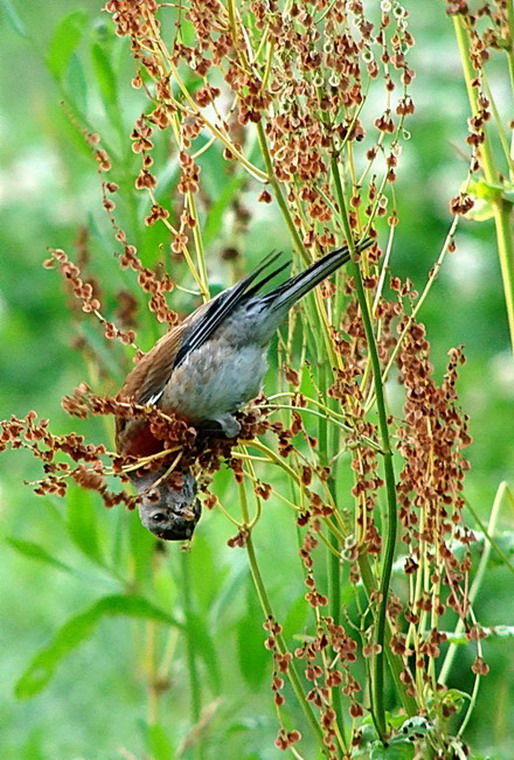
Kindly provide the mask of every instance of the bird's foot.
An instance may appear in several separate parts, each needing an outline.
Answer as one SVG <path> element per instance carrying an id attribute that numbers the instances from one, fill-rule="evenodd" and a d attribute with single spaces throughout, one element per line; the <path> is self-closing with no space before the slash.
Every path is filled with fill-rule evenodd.
<path id="1" fill-rule="evenodd" d="M 217 416 L 214 420 L 220 425 L 223 432 L 227 438 L 234 438 L 240 433 L 241 429 L 241 424 L 237 421 L 233 415 L 228 413 Z"/>

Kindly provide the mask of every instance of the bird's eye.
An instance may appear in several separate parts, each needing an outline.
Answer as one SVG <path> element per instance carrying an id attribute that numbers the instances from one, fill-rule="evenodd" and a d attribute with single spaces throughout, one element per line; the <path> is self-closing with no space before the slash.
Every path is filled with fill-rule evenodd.
<path id="1" fill-rule="evenodd" d="M 162 523 L 167 521 L 167 516 L 165 513 L 159 512 L 152 515 L 152 520 L 157 523 Z"/>

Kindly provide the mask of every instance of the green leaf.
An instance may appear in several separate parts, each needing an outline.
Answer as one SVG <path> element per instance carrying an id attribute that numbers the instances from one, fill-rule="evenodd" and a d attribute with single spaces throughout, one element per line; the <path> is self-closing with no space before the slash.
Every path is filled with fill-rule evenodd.
<path id="1" fill-rule="evenodd" d="M 146 735 L 147 744 L 153 760 L 173 760 L 175 757 L 175 753 L 172 745 L 164 729 L 161 725 L 155 724 L 147 727 Z"/>
<path id="2" fill-rule="evenodd" d="M 220 567 L 219 563 L 216 563 L 213 550 L 211 545 L 203 535 L 197 534 L 192 547 L 193 559 L 190 566 L 192 587 L 195 589 L 195 595 L 199 609 L 207 614 L 210 611 L 213 601 L 222 587 L 228 572 L 228 566 Z"/>
<path id="3" fill-rule="evenodd" d="M 203 231 L 203 237 L 204 245 L 207 246 L 214 241 L 221 230 L 224 218 L 224 212 L 236 194 L 244 184 L 245 176 L 241 174 L 237 174 L 227 182 L 224 188 L 210 208 Z"/>
<path id="4" fill-rule="evenodd" d="M 498 566 L 505 565 L 509 565 L 508 561 L 514 554 L 514 533 L 511 531 L 504 531 L 499 535 L 494 537 L 493 551 L 490 556 L 489 561 L 492 565 Z M 485 536 L 482 540 L 487 541 L 489 540 Z M 498 553 L 501 552 L 503 556 Z"/>
<path id="5" fill-rule="evenodd" d="M 23 38 L 28 39 L 29 35 L 28 30 L 14 8 L 10 0 L 0 0 L 4 10 L 4 14 L 13 29 Z"/>
<path id="6" fill-rule="evenodd" d="M 69 535 L 76 546 L 92 561 L 105 568 L 105 563 L 99 543 L 98 534 L 98 518 L 97 511 L 103 507 L 98 503 L 94 504 L 91 493 L 74 485 L 70 485 L 67 502 L 68 512 L 68 519 L 67 524 Z"/>
<path id="7" fill-rule="evenodd" d="M 73 570 L 67 565 L 54 557 L 45 549 L 34 542 L 18 539 L 11 537 L 7 537 L 6 541 L 10 546 L 21 554 L 25 556 L 50 565 L 66 572 L 73 573 Z"/>
<path id="8" fill-rule="evenodd" d="M 262 613 L 253 596 L 248 595 L 248 605 L 246 614 L 239 619 L 236 630 L 239 668 L 248 685 L 254 690 L 258 689 L 267 675 L 268 665 L 270 661 L 269 654 L 264 646 L 265 633 L 262 627 Z"/>
<path id="9" fill-rule="evenodd" d="M 306 604 L 303 593 L 299 592 L 295 599 L 292 593 L 291 596 L 294 600 L 289 608 L 283 623 L 283 629 L 286 637 L 293 636 L 299 631 L 304 629 L 310 610 L 309 606 Z M 299 640 L 304 640 L 301 636 Z"/>
<path id="10" fill-rule="evenodd" d="M 76 616 L 63 625 L 50 644 L 38 653 L 33 659 L 15 686 L 15 693 L 18 698 L 23 699 L 31 697 L 40 692 L 51 679 L 59 663 L 63 659 L 84 640 L 90 635 L 98 620 L 98 614 L 94 608 Z"/>
<path id="11" fill-rule="evenodd" d="M 396 741 L 397 737 L 394 737 L 390 744 L 387 747 L 383 746 L 378 746 L 373 748 L 370 753 L 370 760 L 413 760 L 415 749 L 411 741 L 403 739 Z"/>
<path id="12" fill-rule="evenodd" d="M 205 664 L 211 688 L 215 694 L 221 693 L 221 678 L 218 661 L 213 639 L 211 635 L 205 618 L 191 611 L 188 617 L 188 635 L 194 640 L 197 653 L 203 660 Z"/>
<path id="13" fill-rule="evenodd" d="M 125 529 L 128 530 L 129 546 L 129 551 L 133 564 L 134 581 L 141 586 L 147 585 L 152 575 L 152 561 L 156 548 L 156 540 L 141 524 L 137 513 L 130 513 L 125 524 Z"/>
<path id="14" fill-rule="evenodd" d="M 483 179 L 470 182 L 467 189 L 468 194 L 474 199 L 474 206 L 466 213 L 465 217 L 474 221 L 484 221 L 493 217 L 498 203 L 505 200 L 512 204 L 514 197 L 514 189 L 511 184 L 499 185 L 487 182 Z"/>
<path id="15" fill-rule="evenodd" d="M 78 10 L 71 13 L 61 19 L 54 32 L 50 45 L 47 63 L 50 70 L 57 78 L 61 78 L 65 71 L 69 63 L 72 54 L 80 42 L 88 17 L 86 11 Z"/>
<path id="16" fill-rule="evenodd" d="M 83 156 L 86 160 L 89 167 L 93 161 L 91 148 L 84 139 L 83 134 L 77 129 L 76 125 L 71 123 L 68 117 L 64 112 L 62 108 L 55 108 L 52 113 L 52 120 L 56 129 L 62 137 L 64 141 L 69 141 L 70 145 L 65 147 L 73 149 L 77 169 L 80 165 L 80 157 Z M 70 108 L 73 110 L 73 103 Z M 77 115 L 80 121 L 80 116 Z"/>
<path id="17" fill-rule="evenodd" d="M 481 199 L 487 201 L 496 201 L 500 199 L 504 188 L 499 185 L 495 185 L 487 182 L 483 179 L 470 182 L 468 186 L 468 193 L 477 199 Z"/>
<path id="18" fill-rule="evenodd" d="M 465 217 L 467 219 L 478 222 L 486 221 L 494 217 L 494 208 L 491 202 L 478 198 L 474 198 L 474 205 L 470 210 L 466 212 Z"/>
<path id="19" fill-rule="evenodd" d="M 180 626 L 181 624 L 168 614 L 156 607 L 143 597 L 132 595 L 110 595 L 100 599 L 85 611 L 76 615 L 63 624 L 54 637 L 52 641 L 36 654 L 16 684 L 15 693 L 18 698 L 29 698 L 40 692 L 52 678 L 58 665 L 70 652 L 91 635 L 98 622 L 105 616 L 122 615 L 153 620 L 168 625 Z"/>
<path id="20" fill-rule="evenodd" d="M 104 47 L 95 42 L 91 48 L 91 52 L 93 65 L 102 98 L 107 106 L 111 106 L 115 104 L 117 100 L 117 84 L 110 58 L 105 51 Z"/>
<path id="21" fill-rule="evenodd" d="M 68 97 L 78 110 L 83 113 L 87 111 L 87 82 L 85 73 L 79 56 L 73 53 L 71 57 L 67 79 Z"/>
<path id="22" fill-rule="evenodd" d="M 115 594 L 104 597 L 97 602 L 94 606 L 98 611 L 100 615 L 125 615 L 131 617 L 142 618 L 152 620 L 156 622 L 181 628 L 183 628 L 183 624 L 173 617 L 159 608 L 142 596 L 134 595 Z"/>
<path id="23" fill-rule="evenodd" d="M 233 609 L 234 605 L 234 599 L 237 599 L 241 587 L 248 577 L 249 573 L 249 569 L 247 564 L 241 564 L 238 568 L 235 561 L 232 570 L 232 577 L 227 579 L 222 588 L 220 593 L 211 608 L 209 615 L 213 627 L 217 625 L 220 621 L 227 608 Z"/>

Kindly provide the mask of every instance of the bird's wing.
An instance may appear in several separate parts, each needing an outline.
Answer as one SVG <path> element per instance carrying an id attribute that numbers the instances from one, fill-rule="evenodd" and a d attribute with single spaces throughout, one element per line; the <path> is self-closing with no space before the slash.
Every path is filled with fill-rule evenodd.
<path id="1" fill-rule="evenodd" d="M 140 404 L 157 404 L 174 369 L 180 365 L 188 354 L 202 346 L 249 293 L 253 294 L 270 279 L 282 270 L 287 263 L 276 268 L 249 289 L 262 272 L 273 264 L 281 254 L 272 253 L 251 273 L 236 284 L 197 309 L 179 325 L 170 329 L 141 360 L 128 375 L 122 388 L 118 394 L 118 400 L 130 400 Z M 118 425 L 123 427 L 123 421 L 118 419 Z"/>
<path id="2" fill-rule="evenodd" d="M 288 262 L 276 268 L 250 289 L 250 287 L 262 272 L 273 264 L 282 255 L 280 252 L 268 255 L 261 264 L 254 271 L 230 288 L 224 291 L 206 305 L 202 314 L 198 316 L 196 311 L 189 317 L 191 325 L 175 358 L 173 368 L 178 367 L 184 360 L 188 353 L 197 349 L 205 343 L 222 323 L 247 296 L 249 292 L 254 293 L 286 266 Z"/>
<path id="3" fill-rule="evenodd" d="M 155 403 L 154 397 L 161 393 L 172 372 L 177 354 L 183 341 L 184 335 L 188 330 L 191 316 L 180 324 L 171 328 L 139 362 L 128 375 L 122 388 L 118 394 L 118 400 L 129 400 L 140 404 Z"/>
<path id="4" fill-rule="evenodd" d="M 171 328 L 138 363 L 127 376 L 123 386 L 116 396 L 118 401 L 130 401 L 140 404 L 155 403 L 159 399 L 166 382 L 170 377 L 177 352 L 182 342 L 184 332 L 188 329 L 187 319 L 181 324 Z M 117 417 L 115 436 L 117 451 L 141 457 L 155 452 L 159 442 L 150 434 L 148 425 L 141 419 L 137 419 Z"/>

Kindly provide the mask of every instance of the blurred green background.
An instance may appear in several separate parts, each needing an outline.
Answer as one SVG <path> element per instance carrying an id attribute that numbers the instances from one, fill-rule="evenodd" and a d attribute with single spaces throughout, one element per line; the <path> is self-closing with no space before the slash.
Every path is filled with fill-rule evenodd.
<path id="1" fill-rule="evenodd" d="M 217 514 L 205 514 L 188 562 L 174 545 L 162 556 L 152 557 L 152 539 L 143 535 L 135 514 L 104 510 L 87 494 L 77 494 L 75 507 L 34 496 L 23 481 L 40 477 L 37 463 L 25 452 L 4 453 L 0 463 L 1 536 L 39 544 L 63 567 L 28 558 L 3 539 L 0 547 L 3 602 L 0 632 L 0 756 L 5 760 L 110 760 L 115 758 L 172 757 L 191 725 L 184 643 L 172 633 L 167 645 L 173 657 L 170 688 L 160 704 L 158 720 L 169 736 L 152 735 L 147 726 L 155 721 L 147 689 L 152 666 L 147 642 L 164 639 L 165 631 L 104 615 L 91 635 L 61 665 L 46 689 L 31 699 L 17 700 L 13 687 L 35 653 L 52 638 L 59 626 L 104 595 L 124 589 L 111 570 L 118 565 L 135 569 L 139 590 L 163 609 L 184 609 L 184 589 L 191 585 L 193 636 L 199 648 L 202 704 L 213 708 L 206 757 L 218 758 L 221 745 L 227 758 L 269 759 L 281 756 L 271 744 L 277 728 L 266 683 L 271 673 L 244 553 L 225 546 L 232 527 Z M 135 283 L 129 274 L 122 276 L 113 256 L 115 244 L 101 204 L 100 182 L 93 159 L 59 102 L 71 91 L 93 130 L 103 136 L 118 156 L 111 176 L 125 191 L 118 210 L 146 262 L 154 263 L 165 232 L 142 226 L 148 200 L 130 189 L 138 167 L 127 138 L 142 106 L 142 95 L 129 87 L 133 71 L 128 44 L 114 37 L 109 18 L 96 2 L 13 3 L 1 5 L 2 66 L 0 108 L 0 239 L 1 243 L 0 292 L 0 418 L 33 410 L 50 419 L 56 432 L 83 431 L 95 442 L 110 440 L 104 423 L 69 420 L 60 409 L 60 398 L 83 380 L 97 381 L 98 367 L 72 346 L 78 335 L 109 361 L 105 392 L 114 392 L 128 363 L 122 349 L 107 355 L 88 317 L 72 322 L 59 274 L 42 268 L 47 246 L 61 247 L 76 257 L 76 243 L 87 233 L 95 271 L 103 287 L 108 318 L 116 307 L 116 293 Z M 460 222 L 457 252 L 449 256 L 421 314 L 431 342 L 436 375 L 442 376 L 449 347 L 464 343 L 467 359 L 459 383 L 462 406 L 470 416 L 474 442 L 468 453 L 473 467 L 467 479 L 466 497 L 486 522 L 499 482 L 513 477 L 514 374 L 492 223 Z M 464 151 L 468 105 L 451 28 L 442 5 L 408 3 L 416 45 L 410 63 L 418 73 L 412 89 L 417 109 L 408 126 L 413 138 L 405 143 L 396 187 L 400 219 L 392 261 L 393 270 L 422 287 L 449 228 L 448 199 L 455 195 L 466 174 Z M 485 654 L 492 673 L 484 680 L 468 736 L 476 750 L 499 758 L 514 757 L 512 738 L 514 667 L 507 638 L 485 641 Z M 280 528 L 288 522 L 280 505 L 271 505 L 258 530 L 263 568 L 286 632 L 301 629 L 301 610 L 288 602 L 302 594 L 301 575 L 289 576 L 288 563 L 296 554 L 295 540 Z M 278 246 L 288 251 L 290 243 L 274 206 L 256 205 L 254 191 L 247 198 L 251 216 L 243 248 L 252 261 Z M 477 601 L 477 616 L 485 626 L 512 623 L 512 576 L 504 566 L 491 563 Z M 209 243 L 210 282 L 227 286 L 233 274 L 218 252 L 240 242 L 235 224 L 222 224 Z M 62 72 L 54 46 L 67 44 L 54 33 L 62 19 L 72 12 L 84 34 Z M 466 650 L 456 665 L 451 684 L 470 688 L 472 652 Z M 501 67 L 491 81 L 509 120 L 513 107 Z M 213 197 L 220 190 L 215 166 L 205 185 Z M 147 349 L 160 330 L 147 316 Z M 501 515 L 499 532 L 512 528 L 512 510 Z M 187 310 L 193 303 L 180 294 L 173 307 Z M 219 492 L 231 487 L 222 472 L 217 480 Z M 69 530 L 73 520 L 84 521 L 84 532 Z M 98 546 L 83 537 L 96 530 Z M 44 63 L 54 49 L 53 72 Z"/>

